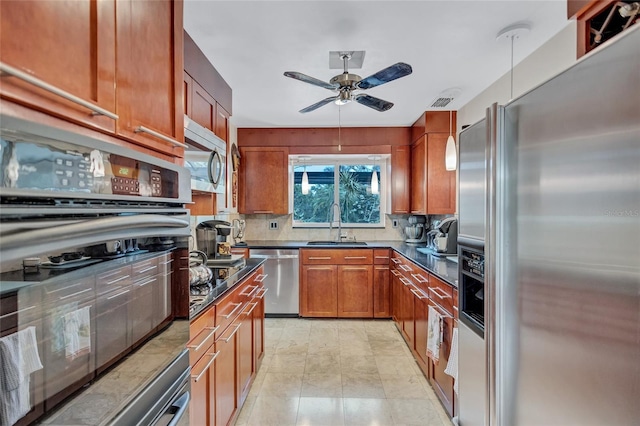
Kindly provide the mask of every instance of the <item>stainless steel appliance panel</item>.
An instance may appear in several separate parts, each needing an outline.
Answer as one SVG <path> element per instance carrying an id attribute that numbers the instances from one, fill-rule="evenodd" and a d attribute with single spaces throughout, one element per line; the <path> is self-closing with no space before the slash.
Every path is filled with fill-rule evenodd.
<path id="1" fill-rule="evenodd" d="M 459 139 L 460 152 L 459 165 L 459 200 L 458 205 L 459 223 L 458 236 L 463 237 L 484 240 L 485 236 L 485 195 L 486 191 L 485 164 L 486 121 L 482 120 L 461 132 Z"/>
<path id="2" fill-rule="evenodd" d="M 459 383 L 458 384 L 458 400 L 460 401 L 458 418 L 460 426 L 484 426 L 486 395 L 486 356 L 484 339 L 468 327 L 463 322 L 458 322 L 459 343 L 458 354 Z"/>
<path id="3" fill-rule="evenodd" d="M 286 316 L 297 316 L 299 313 L 299 250 L 295 249 L 284 250 L 270 249 L 250 249 L 251 257 L 267 259 L 264 265 L 267 278 L 263 281 L 264 285 L 268 290 L 265 296 L 265 314 L 275 316 L 279 315 Z"/>
<path id="4" fill-rule="evenodd" d="M 506 106 L 504 137 L 497 145 L 502 147 L 506 167 L 497 183 L 498 214 L 496 219 L 496 257 L 489 266 L 496 268 L 496 296 L 517 312 L 497 308 L 496 352 L 497 424 L 510 425 L 637 425 L 640 418 L 640 249 L 640 79 L 640 27 L 636 27 L 586 57 L 571 68 Z M 513 254 L 515 262 L 510 262 L 507 249 Z"/>

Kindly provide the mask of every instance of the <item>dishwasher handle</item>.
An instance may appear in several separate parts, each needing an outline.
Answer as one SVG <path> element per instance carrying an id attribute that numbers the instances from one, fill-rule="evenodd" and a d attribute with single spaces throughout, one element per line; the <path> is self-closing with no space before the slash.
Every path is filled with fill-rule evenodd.
<path id="1" fill-rule="evenodd" d="M 273 255 L 251 254 L 250 256 L 251 258 L 268 259 L 299 259 L 299 255 Z"/>

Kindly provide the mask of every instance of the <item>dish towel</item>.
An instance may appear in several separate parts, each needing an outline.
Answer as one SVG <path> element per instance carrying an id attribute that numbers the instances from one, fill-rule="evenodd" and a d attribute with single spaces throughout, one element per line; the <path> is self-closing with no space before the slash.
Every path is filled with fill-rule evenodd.
<path id="1" fill-rule="evenodd" d="M 446 369 L 445 368 L 444 373 L 449 375 L 453 377 L 454 381 L 454 392 L 458 395 L 458 329 L 457 327 L 453 329 L 452 341 L 450 353 Z"/>
<path id="2" fill-rule="evenodd" d="M 426 355 L 432 359 L 435 364 L 438 364 L 440 348 L 442 342 L 443 328 L 443 320 L 441 314 L 431 306 L 428 307 L 428 326 L 427 349 Z"/>
<path id="3" fill-rule="evenodd" d="M 63 316 L 64 326 L 65 348 L 65 354 L 67 359 L 72 360 L 80 356 L 91 352 L 90 327 L 90 307 L 88 306 L 68 313 Z"/>
<path id="4" fill-rule="evenodd" d="M 1 389 L 0 396 L 0 425 L 13 425 L 31 410 L 30 395 L 30 375 L 34 372 L 43 368 L 38 352 L 35 327 L 31 326 L 18 332 L 4 337 L 0 339 L 0 385 Z"/>

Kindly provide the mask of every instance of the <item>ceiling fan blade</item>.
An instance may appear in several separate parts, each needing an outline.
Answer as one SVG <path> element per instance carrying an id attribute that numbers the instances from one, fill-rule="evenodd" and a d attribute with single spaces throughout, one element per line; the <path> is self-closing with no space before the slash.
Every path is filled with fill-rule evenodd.
<path id="1" fill-rule="evenodd" d="M 319 108 L 320 107 L 339 99 L 339 96 L 336 96 L 332 97 L 326 98 L 305 108 L 300 110 L 299 112 L 301 113 L 305 113 L 310 112 Z"/>
<path id="2" fill-rule="evenodd" d="M 378 86 L 383 84 L 408 75 L 412 73 L 412 67 L 405 63 L 400 62 L 383 69 L 372 75 L 367 77 L 356 83 L 356 87 L 363 89 L 367 89 Z"/>
<path id="3" fill-rule="evenodd" d="M 284 72 L 284 76 L 288 77 L 307 83 L 328 89 L 329 90 L 335 90 L 340 86 L 336 84 L 331 84 L 323 81 L 298 72 L 286 71 L 288 72 Z"/>
<path id="4" fill-rule="evenodd" d="M 394 104 L 390 102 L 368 95 L 364 94 L 359 94 L 352 97 L 355 101 L 361 104 L 376 110 L 382 112 L 386 111 L 393 107 Z"/>

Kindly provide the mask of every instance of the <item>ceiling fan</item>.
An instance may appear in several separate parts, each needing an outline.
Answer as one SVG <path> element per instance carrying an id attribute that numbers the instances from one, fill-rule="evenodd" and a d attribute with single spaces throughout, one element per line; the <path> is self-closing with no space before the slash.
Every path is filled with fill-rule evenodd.
<path id="1" fill-rule="evenodd" d="M 410 65 L 400 62 L 381 70 L 374 74 L 363 79 L 358 75 L 349 73 L 348 68 L 348 61 L 352 58 L 350 54 L 345 53 L 341 55 L 344 72 L 332 78 L 328 83 L 301 73 L 293 71 L 284 72 L 284 76 L 292 78 L 307 83 L 338 92 L 335 96 L 329 97 L 300 110 L 299 113 L 305 113 L 313 111 L 320 107 L 332 102 L 334 102 L 339 105 L 343 105 L 351 101 L 355 101 L 361 104 L 381 112 L 389 110 L 395 104 L 366 94 L 354 94 L 353 91 L 359 89 L 363 90 L 378 86 L 408 75 L 412 73 L 412 69 Z"/>

